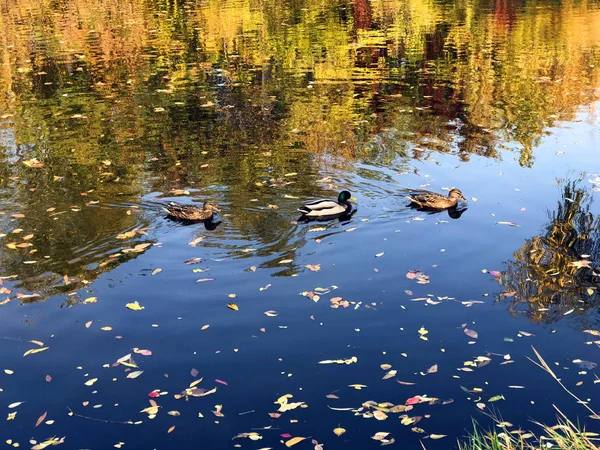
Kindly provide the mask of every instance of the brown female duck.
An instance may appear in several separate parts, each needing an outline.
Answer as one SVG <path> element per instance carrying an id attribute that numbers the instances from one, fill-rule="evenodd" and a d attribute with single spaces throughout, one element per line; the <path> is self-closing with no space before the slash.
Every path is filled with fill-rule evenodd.
<path id="1" fill-rule="evenodd" d="M 449 192 L 447 197 L 437 193 L 431 192 L 426 192 L 414 194 L 407 197 L 411 202 L 411 204 L 419 208 L 437 209 L 441 210 L 456 207 L 458 203 L 458 198 L 467 201 L 460 190 L 453 187 Z"/>
<path id="2" fill-rule="evenodd" d="M 163 206 L 162 208 L 167 212 L 170 217 L 181 220 L 198 222 L 203 221 L 210 221 L 213 217 L 213 211 L 221 211 L 212 203 L 208 201 L 204 203 L 202 208 L 194 205 L 185 205 L 173 202 Z"/>

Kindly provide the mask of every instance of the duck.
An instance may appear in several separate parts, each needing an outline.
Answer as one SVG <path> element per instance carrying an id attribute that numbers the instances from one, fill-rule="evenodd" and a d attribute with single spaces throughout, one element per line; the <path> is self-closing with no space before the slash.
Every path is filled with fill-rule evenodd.
<path id="1" fill-rule="evenodd" d="M 346 190 L 339 192 L 337 201 L 329 200 L 319 200 L 303 204 L 298 210 L 302 215 L 302 219 L 331 219 L 346 216 L 352 212 L 352 205 L 349 201 L 352 197 L 350 192 Z"/>
<path id="2" fill-rule="evenodd" d="M 213 211 L 221 212 L 216 205 L 210 201 L 206 201 L 201 208 L 194 205 L 187 205 L 171 202 L 167 205 L 162 206 L 162 209 L 172 218 L 185 221 L 201 222 L 210 221 L 213 219 Z"/>
<path id="3" fill-rule="evenodd" d="M 467 201 L 460 190 L 456 188 L 451 188 L 447 196 L 440 194 L 426 191 L 421 193 L 417 193 L 407 197 L 411 202 L 411 206 L 415 206 L 419 208 L 433 209 L 442 210 L 456 207 L 458 204 L 458 198 Z"/>

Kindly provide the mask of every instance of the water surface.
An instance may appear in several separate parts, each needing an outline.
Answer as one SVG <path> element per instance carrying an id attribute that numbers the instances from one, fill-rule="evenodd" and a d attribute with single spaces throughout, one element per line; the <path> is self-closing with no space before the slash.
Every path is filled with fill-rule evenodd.
<path id="1" fill-rule="evenodd" d="M 62 448 L 281 448 L 294 437 L 306 437 L 294 448 L 378 448 L 375 432 L 389 432 L 385 442 L 408 449 L 448 449 L 469 432 L 472 420 L 494 427 L 486 412 L 500 415 L 517 429 L 536 429 L 529 419 L 554 424 L 556 413 L 551 404 L 596 432 L 599 422 L 532 361 L 536 348 L 568 388 L 595 410 L 597 336 L 583 330 L 598 330 L 598 208 L 595 198 L 599 189 L 600 5 L 596 2 L 468 2 L 402 1 L 178 2 L 1 0 L 0 9 L 0 196 L 1 200 L 0 401 L 10 420 L 3 422 L 0 437 L 22 447 L 65 435 Z M 342 188 L 352 191 L 358 211 L 350 221 L 299 224 L 296 208 L 306 199 L 335 197 Z M 441 192 L 457 185 L 469 200 L 462 215 L 429 214 L 407 208 L 406 192 L 422 188 Z M 159 204 L 170 201 L 200 204 L 209 199 L 222 209 L 216 229 L 168 221 Z M 200 377 L 196 387 L 207 395 L 176 398 Z M 152 399 L 160 408 L 152 420 L 147 409 Z M 283 403 L 303 402 L 287 412 L 278 402 Z M 135 301 L 145 309 L 127 309 Z"/>

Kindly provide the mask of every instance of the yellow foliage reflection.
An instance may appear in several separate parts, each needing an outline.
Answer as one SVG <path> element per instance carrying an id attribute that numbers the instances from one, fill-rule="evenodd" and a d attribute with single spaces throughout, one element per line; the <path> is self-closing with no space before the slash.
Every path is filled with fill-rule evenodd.
<path id="1" fill-rule="evenodd" d="M 563 180 L 561 184 L 562 194 L 555 210 L 548 213 L 548 222 L 544 227 L 543 233 L 530 239 L 518 250 L 514 253 L 514 260 L 507 263 L 507 269 L 498 280 L 507 289 L 500 294 L 500 298 L 505 297 L 512 301 L 511 310 L 515 313 L 524 309 L 527 315 L 535 322 L 552 322 L 561 318 L 566 314 L 577 314 L 594 306 L 597 298 L 600 275 L 596 271 L 597 263 L 600 259 L 600 219 L 590 212 L 592 200 L 580 180 L 573 181 Z"/>

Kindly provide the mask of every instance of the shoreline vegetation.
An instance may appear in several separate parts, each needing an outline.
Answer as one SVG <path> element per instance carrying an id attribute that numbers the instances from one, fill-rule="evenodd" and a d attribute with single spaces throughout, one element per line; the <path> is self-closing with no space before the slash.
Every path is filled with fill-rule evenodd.
<path id="1" fill-rule="evenodd" d="M 485 414 L 493 420 L 494 429 L 485 429 L 477 421 L 473 419 L 473 431 L 463 441 L 458 443 L 458 450 L 574 450 L 598 450 L 600 443 L 600 433 L 588 432 L 585 428 L 569 419 L 556 405 L 551 405 L 557 410 L 557 424 L 553 426 L 543 424 L 534 420 L 532 422 L 539 431 L 516 429 L 511 429 L 513 425 L 509 422 L 503 420 L 495 411 Z M 600 419 L 600 416 L 591 409 L 586 402 L 580 399 L 565 387 L 534 347 L 531 347 L 539 361 L 529 360 L 552 376 L 566 392 L 572 396 L 590 412 L 591 419 Z"/>
<path id="2" fill-rule="evenodd" d="M 500 420 L 498 417 L 493 417 L 496 429 L 486 430 L 475 421 L 473 423 L 473 432 L 462 442 L 458 443 L 458 450 L 564 450 L 595 450 L 599 448 L 600 441 L 598 433 L 590 432 L 570 420 L 555 406 L 558 412 L 556 425 L 552 426 L 542 424 L 534 421 L 533 424 L 539 427 L 539 431 L 510 430 L 511 423 Z"/>

